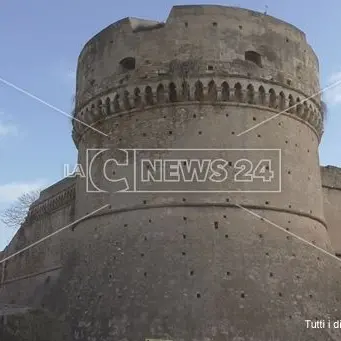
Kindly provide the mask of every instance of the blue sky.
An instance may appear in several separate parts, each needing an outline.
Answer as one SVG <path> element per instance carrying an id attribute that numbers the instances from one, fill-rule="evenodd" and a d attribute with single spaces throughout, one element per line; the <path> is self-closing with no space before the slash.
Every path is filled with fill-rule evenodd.
<path id="1" fill-rule="evenodd" d="M 0 64 L 0 78 L 12 83 L 66 112 L 72 112 L 75 83 L 75 71 L 78 54 L 87 40 L 106 26 L 124 17 L 130 16 L 165 21 L 172 6 L 180 4 L 199 4 L 197 1 L 174 2 L 169 0 L 155 1 L 126 0 L 122 2 L 110 0 L 72 0 L 62 0 L 56 1 L 36 0 L 26 1 L 13 0 L 0 2 L 0 39 L 1 43 Z M 0 210 L 9 206 L 19 195 L 32 189 L 45 187 L 63 178 L 63 164 L 74 164 L 76 160 L 76 151 L 71 138 L 71 119 L 66 117 L 20 92 L 0 82 Z M 239 0 L 228 2 L 207 1 L 203 3 L 237 6 L 264 12 L 267 4 L 269 14 L 296 25 L 305 32 L 320 61 L 321 85 L 325 86 L 337 79 L 341 79 L 341 51 L 339 44 L 341 2 L 337 0 L 314 1 L 308 0 L 265 1 L 245 0 Z M 341 167 L 341 150 L 339 146 L 341 119 L 339 112 L 341 108 L 341 86 L 327 92 L 325 96 L 329 109 L 329 116 L 320 150 L 320 160 L 323 165 L 331 164 Z M 8 243 L 14 232 L 0 224 L 0 250 Z"/>

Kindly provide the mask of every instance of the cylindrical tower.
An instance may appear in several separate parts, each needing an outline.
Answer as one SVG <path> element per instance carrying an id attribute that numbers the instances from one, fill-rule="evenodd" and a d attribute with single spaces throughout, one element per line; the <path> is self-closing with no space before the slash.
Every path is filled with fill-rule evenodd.
<path id="1" fill-rule="evenodd" d="M 91 184 L 101 191 L 89 191 L 89 181 L 83 178 L 78 179 L 76 191 L 76 216 L 81 217 L 107 204 L 111 206 L 78 224 L 64 249 L 73 249 L 73 253 L 65 253 L 65 263 L 71 267 L 65 278 L 64 297 L 68 304 L 67 314 L 80 340 L 87 340 L 91 337 L 118 340 L 291 340 L 332 339 L 334 330 L 307 328 L 305 320 L 340 318 L 337 314 L 339 265 L 322 252 L 290 235 L 295 234 L 323 249 L 332 252 L 324 218 L 318 152 L 318 147 L 324 127 L 320 96 L 311 97 L 319 91 L 318 61 L 303 32 L 291 25 L 272 17 L 244 9 L 219 6 L 175 6 L 164 24 L 129 17 L 111 25 L 91 39 L 80 54 L 77 75 L 77 93 L 73 137 L 79 152 L 79 163 L 86 167 L 89 163 L 89 149 L 109 149 L 91 161 Z M 253 183 L 243 183 L 236 186 L 243 191 L 198 193 L 117 193 L 117 183 L 109 181 L 103 173 L 107 160 L 114 156 L 118 163 L 124 163 L 124 153 L 118 149 L 238 149 L 242 158 L 246 149 L 276 149 L 281 151 L 281 166 L 276 170 L 281 181 L 280 191 L 251 191 Z M 168 157 L 173 152 L 149 150 L 139 155 Z M 135 165 L 128 163 L 121 174 L 130 174 Z"/>

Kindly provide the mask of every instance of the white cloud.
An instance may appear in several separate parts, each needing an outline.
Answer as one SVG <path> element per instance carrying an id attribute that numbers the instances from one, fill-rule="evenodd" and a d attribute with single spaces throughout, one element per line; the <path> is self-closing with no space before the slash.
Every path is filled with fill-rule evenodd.
<path id="1" fill-rule="evenodd" d="M 326 101 L 329 105 L 336 105 L 341 104 L 341 71 L 333 73 L 328 81 L 328 86 L 333 86 L 332 88 L 328 89 L 324 92 L 324 97 Z M 336 83 L 339 83 L 334 86 L 332 85 Z"/>
<path id="2" fill-rule="evenodd" d="M 18 133 L 17 127 L 11 124 L 7 124 L 0 121 L 0 137 L 2 137 L 10 135 L 17 135 Z"/>
<path id="3" fill-rule="evenodd" d="M 46 181 L 44 180 L 37 180 L 37 181 L 29 183 L 11 183 L 0 185 L 0 203 L 9 203 L 16 200 L 19 197 L 23 194 L 31 191 L 43 189 L 46 185 Z"/>

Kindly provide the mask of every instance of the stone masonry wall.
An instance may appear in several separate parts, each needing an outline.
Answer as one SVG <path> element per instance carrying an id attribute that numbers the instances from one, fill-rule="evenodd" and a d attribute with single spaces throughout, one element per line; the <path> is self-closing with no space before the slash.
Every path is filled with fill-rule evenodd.
<path id="1" fill-rule="evenodd" d="M 46 311 L 33 309 L 27 307 L 12 305 L 6 305 L 0 304 L 0 341 L 46 341 L 50 340 L 57 341 L 71 341 L 70 335 L 68 332 L 68 328 L 66 322 L 61 321 L 50 313 Z"/>
<path id="2" fill-rule="evenodd" d="M 61 259 L 63 251 L 63 246 L 61 242 L 61 235 L 57 234 L 52 238 L 46 240 L 21 253 L 1 264 L 2 274 L 0 285 L 0 302 L 20 304 L 34 306 L 41 306 L 44 295 L 55 283 L 62 268 Z M 1 260 L 19 251 L 73 221 L 74 217 L 74 202 L 75 198 L 74 183 L 74 179 L 63 179 L 62 181 L 41 192 L 40 198 L 32 205 L 28 214 L 25 222 L 20 228 L 10 243 L 3 252 Z"/>
<path id="3" fill-rule="evenodd" d="M 321 174 L 323 190 L 324 208 L 325 216 L 328 228 L 328 232 L 335 253 L 341 255 L 341 169 L 337 167 L 329 166 L 321 167 Z"/>

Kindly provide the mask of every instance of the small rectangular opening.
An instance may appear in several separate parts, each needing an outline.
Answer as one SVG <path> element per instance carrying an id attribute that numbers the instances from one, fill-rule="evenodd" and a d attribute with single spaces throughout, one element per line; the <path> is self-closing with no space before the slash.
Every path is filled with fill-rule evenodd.
<path id="1" fill-rule="evenodd" d="M 254 51 L 246 51 L 245 54 L 245 60 L 249 61 L 259 66 L 260 67 L 262 67 L 262 63 L 261 56 L 260 54 Z"/>

